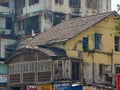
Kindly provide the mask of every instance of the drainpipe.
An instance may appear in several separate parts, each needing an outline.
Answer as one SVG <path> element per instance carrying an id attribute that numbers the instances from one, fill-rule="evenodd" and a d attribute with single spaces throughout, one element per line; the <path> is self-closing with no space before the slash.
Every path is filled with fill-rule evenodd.
<path id="1" fill-rule="evenodd" d="M 112 48 L 111 59 L 111 77 L 113 74 L 113 50 Z M 113 79 L 112 77 L 111 84 L 111 90 L 112 90 L 112 83 Z"/>

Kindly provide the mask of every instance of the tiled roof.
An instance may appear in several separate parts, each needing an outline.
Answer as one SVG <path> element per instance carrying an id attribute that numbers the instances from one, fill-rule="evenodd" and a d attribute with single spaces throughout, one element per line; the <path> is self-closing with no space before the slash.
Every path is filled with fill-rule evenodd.
<path id="1" fill-rule="evenodd" d="M 31 47 L 33 48 L 34 46 L 48 44 L 55 42 L 65 41 L 70 39 L 74 37 L 84 31 L 96 24 L 109 16 L 114 14 L 114 15 L 118 14 L 114 11 L 110 11 L 112 12 L 101 13 L 94 15 L 84 17 L 80 17 L 76 18 L 66 21 L 63 22 L 59 24 L 54 27 L 51 28 L 45 32 L 41 33 L 38 35 L 32 40 L 30 40 L 29 44 L 28 42 L 23 45 L 19 48 L 22 48 L 26 46 L 30 46 L 31 49 Z"/>

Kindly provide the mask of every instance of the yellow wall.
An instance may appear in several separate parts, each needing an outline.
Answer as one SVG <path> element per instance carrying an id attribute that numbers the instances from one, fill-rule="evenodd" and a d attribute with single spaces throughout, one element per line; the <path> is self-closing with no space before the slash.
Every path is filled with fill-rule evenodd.
<path id="1" fill-rule="evenodd" d="M 38 90 L 52 90 L 52 84 L 41 84 L 39 85 L 38 86 Z"/>
<path id="2" fill-rule="evenodd" d="M 118 51 L 117 54 L 114 50 L 114 40 L 115 30 L 113 30 L 114 27 L 116 22 L 115 22 L 113 18 L 115 17 L 111 16 L 109 18 L 105 19 L 99 23 L 95 25 L 87 30 L 83 32 L 77 36 L 66 42 L 65 47 L 67 51 L 67 55 L 70 57 L 78 58 L 78 51 L 83 51 L 82 48 L 82 38 L 84 37 L 88 37 L 89 41 L 89 50 L 94 50 L 94 34 L 97 33 L 102 34 L 102 48 L 101 50 L 97 50 L 93 53 L 84 52 L 82 53 L 83 55 L 84 62 L 93 62 L 98 63 L 109 64 L 109 65 L 111 64 L 111 60 L 113 60 L 115 64 L 116 63 L 120 63 L 120 55 L 119 57 L 120 53 Z M 111 57 L 110 52 L 111 54 L 113 50 L 113 57 Z"/>

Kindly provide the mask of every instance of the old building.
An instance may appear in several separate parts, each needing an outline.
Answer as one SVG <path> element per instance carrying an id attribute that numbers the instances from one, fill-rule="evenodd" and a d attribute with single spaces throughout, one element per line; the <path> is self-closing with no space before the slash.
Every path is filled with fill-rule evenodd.
<path id="1" fill-rule="evenodd" d="M 15 40 L 12 36 L 12 13 L 11 15 L 12 11 L 9 7 L 9 5 L 8 0 L 0 0 L 0 90 L 7 90 L 7 65 L 5 64 L 4 63 L 6 59 L 6 57 L 8 54 L 8 52 L 9 50 L 6 51 L 7 46 L 11 45 L 16 42 L 15 41 Z"/>
<path id="2" fill-rule="evenodd" d="M 41 46 L 48 47 L 58 47 L 65 50 L 66 52 L 67 57 L 72 58 L 78 59 L 80 62 L 80 63 L 75 65 L 76 67 L 80 67 L 80 71 L 82 71 L 78 73 L 82 73 L 82 77 L 81 78 L 83 82 L 82 82 L 86 89 L 85 90 L 87 89 L 87 86 L 93 90 L 93 86 L 95 90 L 96 90 L 104 88 L 110 88 L 115 89 L 116 82 L 115 77 L 118 72 L 119 74 L 119 63 L 120 65 L 119 58 L 120 60 L 119 53 L 119 36 L 116 36 L 114 28 L 117 23 L 116 19 L 115 19 L 118 14 L 115 12 L 105 12 L 107 13 L 103 13 L 89 16 L 85 17 L 81 17 L 66 21 L 61 23 L 62 24 L 57 25 L 54 27 L 43 33 L 42 33 L 30 40 L 30 42 L 25 43 L 18 49 L 27 48 L 32 48 L 37 49 L 40 45 L 42 49 L 43 47 Z"/>
<path id="3" fill-rule="evenodd" d="M 56 25 L 64 21 L 75 17 L 79 17 L 83 16 L 92 15 L 92 14 L 106 12 L 111 10 L 111 0 L 9 0 L 10 6 L 10 8 L 12 8 L 14 12 L 13 11 L 14 17 L 14 30 L 15 34 L 20 35 L 30 35 L 32 30 L 34 30 L 35 33 L 38 33 L 43 32 Z"/>
<path id="4" fill-rule="evenodd" d="M 81 71 L 80 70 L 80 60 L 78 59 L 73 58 L 69 58 L 66 56 L 66 52 L 62 49 L 51 47 L 39 46 L 39 48 L 35 49 L 24 48 L 20 50 L 19 50 L 10 58 L 6 61 L 8 68 L 9 73 L 8 74 L 9 77 L 8 82 L 9 89 L 16 90 L 30 90 L 26 88 L 30 88 L 32 87 L 37 88 L 35 87 L 39 88 L 37 90 L 43 90 L 43 88 L 49 90 L 57 90 L 54 88 L 60 87 L 57 85 L 61 84 L 61 87 L 63 83 L 64 84 L 63 87 L 65 87 L 65 84 L 68 89 L 66 90 L 71 90 L 71 80 L 74 82 L 80 82 Z M 35 90 L 37 89 L 33 89 Z"/>

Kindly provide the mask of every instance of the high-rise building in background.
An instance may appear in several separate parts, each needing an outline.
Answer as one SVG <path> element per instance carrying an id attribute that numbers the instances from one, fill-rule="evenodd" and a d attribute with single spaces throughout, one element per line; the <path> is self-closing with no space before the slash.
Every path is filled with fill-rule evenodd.
<path id="1" fill-rule="evenodd" d="M 98 13 L 101 13 L 111 11 L 111 0 L 0 0 L 0 37 L 2 38 L 1 43 L 0 47 L 2 51 L 1 54 L 0 52 L 2 58 L 5 58 L 5 51 L 6 47 L 14 43 L 15 42 L 13 39 L 17 36 L 32 36 L 32 32 L 33 32 L 35 36 L 37 34 L 43 32 L 56 25 L 67 20 L 77 17 L 81 17 Z M 12 40 L 11 42 L 11 43 L 4 41 L 7 39 L 7 41 Z M 3 42 L 4 45 L 2 45 Z"/>
<path id="2" fill-rule="evenodd" d="M 80 17 L 94 14 L 99 13 L 101 13 L 106 12 L 111 10 L 111 0 L 9 0 L 9 7 L 13 9 L 14 19 L 14 31 L 16 35 L 30 35 L 32 30 L 34 30 L 35 33 L 38 33 L 46 31 L 47 29 L 52 27 L 66 20 L 68 20 L 75 17 Z"/>

